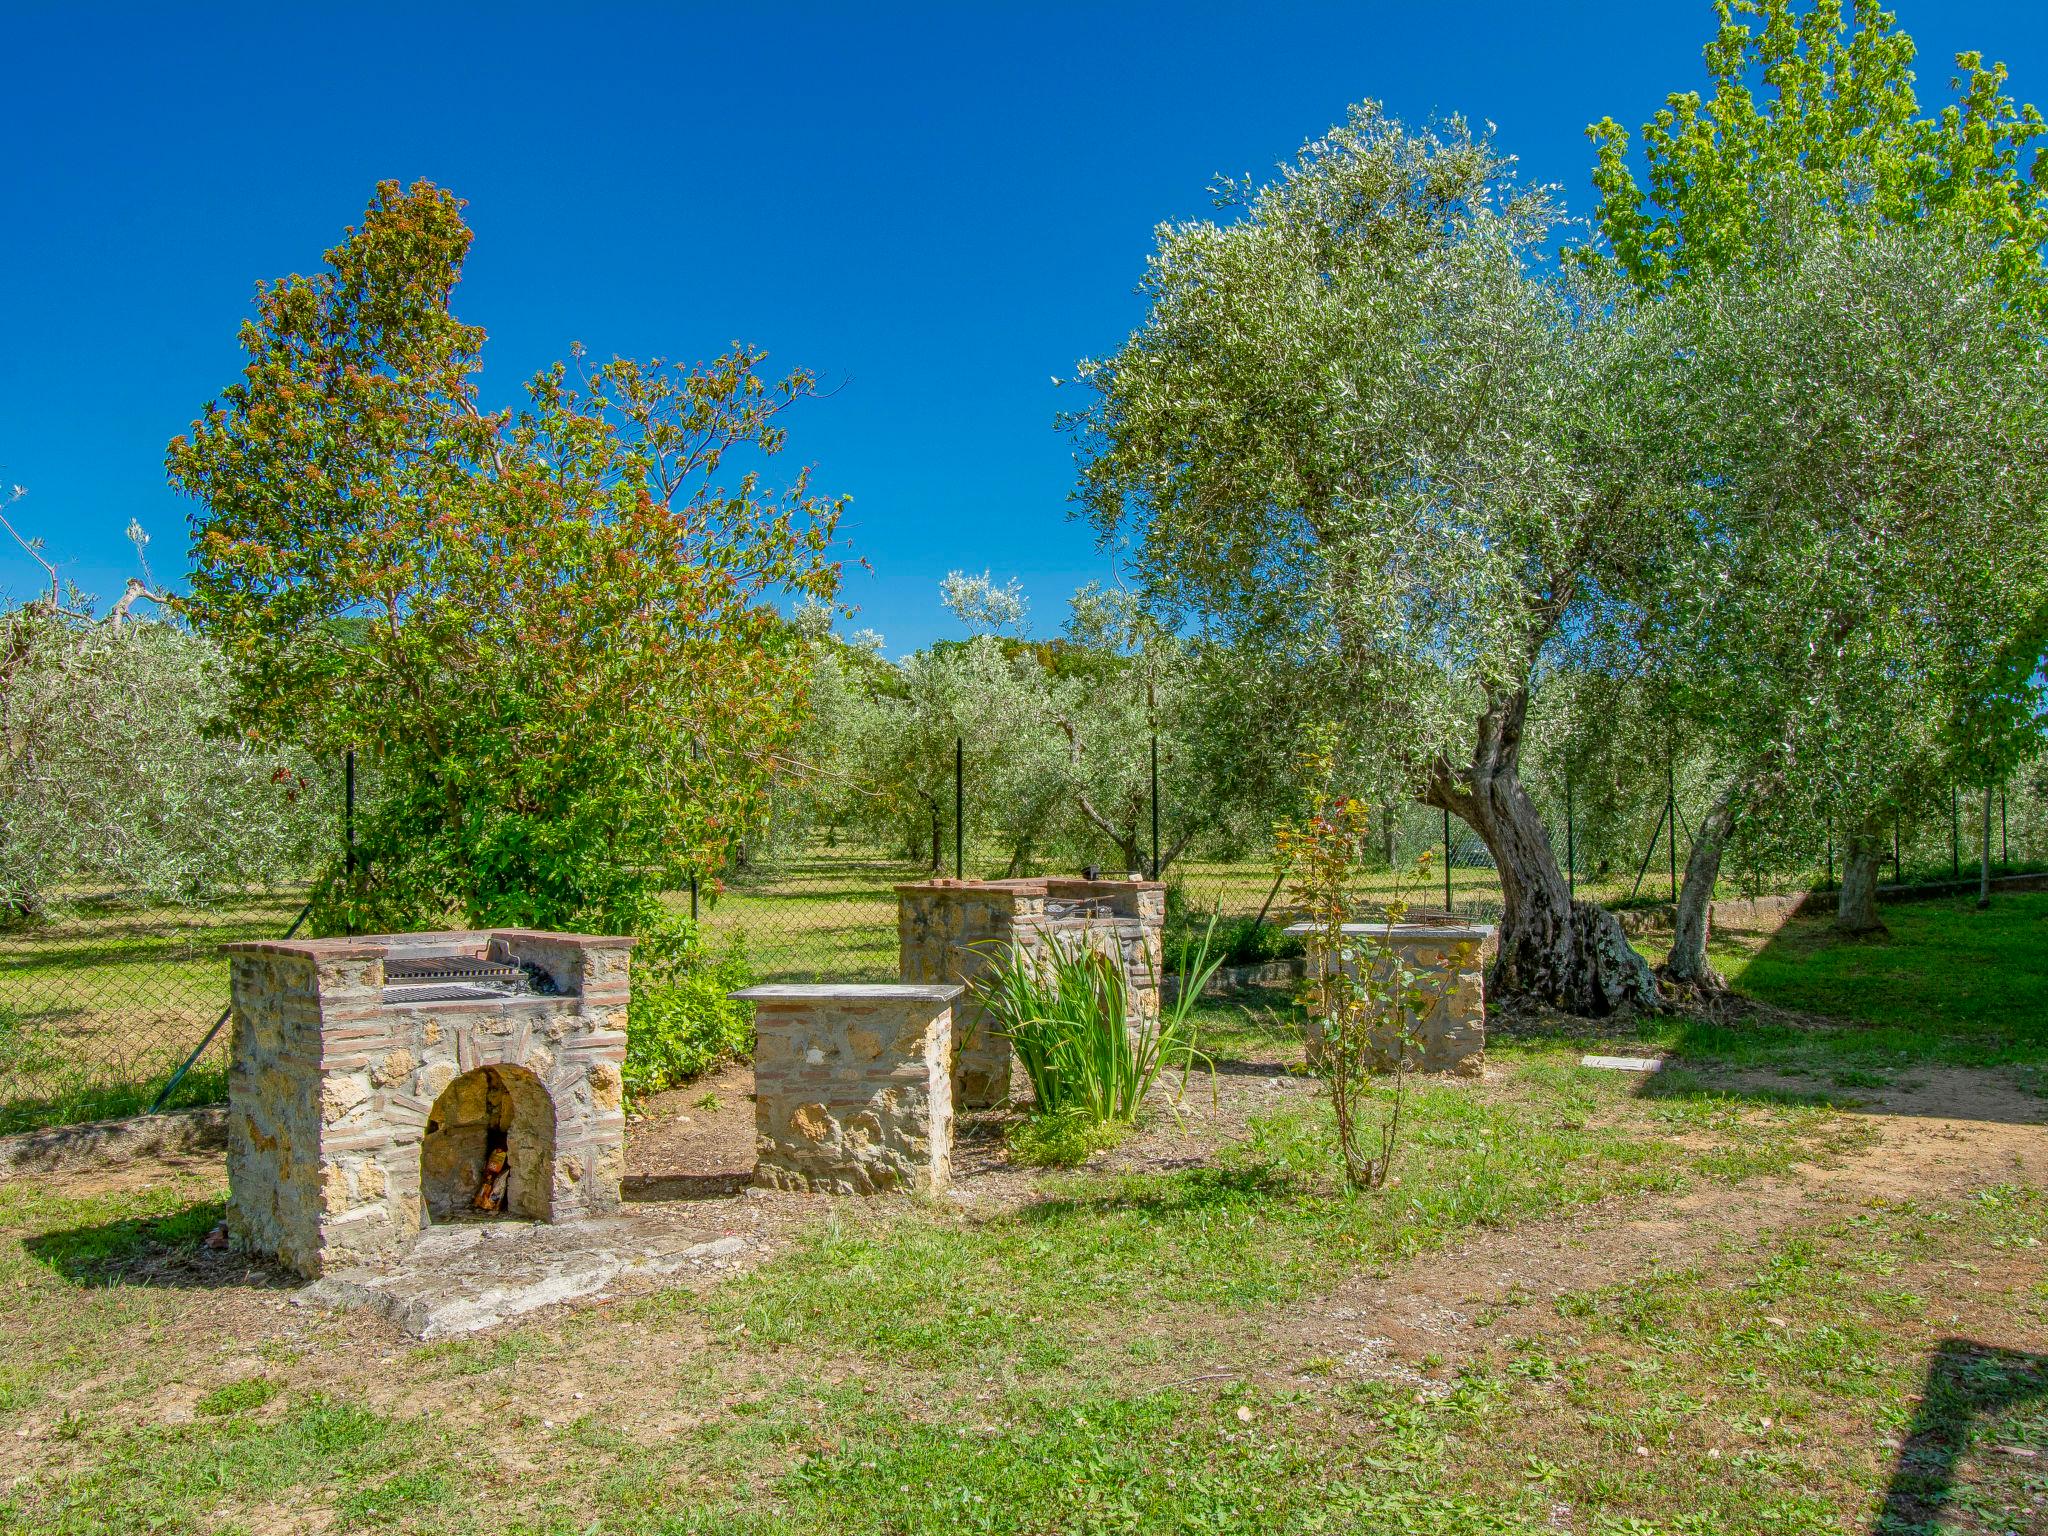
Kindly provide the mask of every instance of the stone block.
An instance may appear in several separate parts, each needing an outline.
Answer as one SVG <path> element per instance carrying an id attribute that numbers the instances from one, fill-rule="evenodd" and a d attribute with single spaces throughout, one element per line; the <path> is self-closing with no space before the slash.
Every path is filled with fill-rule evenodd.
<path id="1" fill-rule="evenodd" d="M 1451 978 L 1448 990 L 1421 1021 L 1411 1021 L 1407 1032 L 1415 1042 L 1401 1048 L 1401 1031 L 1391 1027 L 1376 1031 L 1372 1042 L 1375 1070 L 1391 1070 L 1398 1050 L 1408 1069 L 1474 1077 L 1483 1070 L 1485 1038 L 1484 953 L 1494 930 L 1485 925 L 1451 925 L 1356 923 L 1344 925 L 1345 954 L 1341 962 L 1346 972 L 1356 978 L 1360 963 L 1384 946 L 1396 953 L 1408 968 Z M 1323 939 L 1312 924 L 1300 923 L 1286 930 L 1305 939 L 1309 949 L 1309 974 L 1315 974 Z M 1325 1046 L 1319 1021 L 1310 1016 L 1305 1026 L 1310 1064 L 1320 1063 Z"/>
<path id="2" fill-rule="evenodd" d="M 993 881 L 934 880 L 899 886 L 899 974 L 904 983 L 951 982 L 970 986 L 1007 952 L 1037 953 L 1049 942 L 1082 943 L 1123 963 L 1129 986 L 1129 1026 L 1134 1029 L 1158 1017 L 1163 963 L 1164 886 L 1154 882 L 1046 878 Z M 969 993 L 956 1015 L 952 1073 L 955 1105 L 968 1109 L 990 1108 L 1010 1097 L 1012 1046 L 989 1025 Z"/>
<path id="3" fill-rule="evenodd" d="M 949 1183 L 952 1134 L 951 1021 L 962 988 L 954 984 L 762 986 L 732 994 L 753 1005 L 758 1042 L 755 1065 L 757 1183 L 766 1187 L 833 1194 L 936 1193 Z"/>

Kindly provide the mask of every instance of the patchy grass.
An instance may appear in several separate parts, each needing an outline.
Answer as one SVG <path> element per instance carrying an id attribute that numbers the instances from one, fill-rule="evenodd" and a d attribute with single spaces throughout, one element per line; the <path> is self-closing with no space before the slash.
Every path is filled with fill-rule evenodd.
<path id="1" fill-rule="evenodd" d="M 1113 1149 L 1124 1139 L 1128 1129 L 1120 1124 L 1091 1121 L 1084 1113 L 1069 1111 L 1057 1114 L 1025 1116 L 1011 1123 L 1004 1134 L 1009 1159 L 1016 1166 L 1034 1168 L 1076 1168 L 1097 1154 Z"/>
<path id="2" fill-rule="evenodd" d="M 1653 1082 L 1578 1067 L 1579 1042 L 1500 1041 L 1486 1082 L 1420 1086 L 1393 1185 L 1376 1197 L 1342 1192 L 1327 1109 L 1288 1069 L 1299 1048 L 1291 1004 L 1245 999 L 1201 1011 L 1228 1110 L 1206 1143 L 1160 1116 L 1103 1160 L 1074 1170 L 1011 1174 L 1017 1201 L 823 1202 L 774 1257 L 740 1279 L 536 1315 L 512 1329 L 420 1346 L 365 1318 L 288 1305 L 267 1277 L 200 1248 L 224 1193 L 217 1167 L 0 1183 L 0 1534 L 321 1531 L 932 1536 L 972 1533 L 1577 1533 L 1593 1536 L 2048 1530 L 2048 1194 L 2005 1162 L 1965 1149 L 1963 1172 L 1904 1194 L 1892 1153 L 1918 1122 L 1845 1116 L 1849 1073 L 1889 1085 L 1894 1070 L 1856 1042 L 1889 1034 L 1928 1072 L 1943 1029 L 2025 1033 L 1987 990 L 1964 1026 L 1891 1015 L 1819 1029 L 1648 1024 L 1694 1064 Z M 1806 1062 L 1813 1088 L 1716 1087 L 1715 1069 Z"/>

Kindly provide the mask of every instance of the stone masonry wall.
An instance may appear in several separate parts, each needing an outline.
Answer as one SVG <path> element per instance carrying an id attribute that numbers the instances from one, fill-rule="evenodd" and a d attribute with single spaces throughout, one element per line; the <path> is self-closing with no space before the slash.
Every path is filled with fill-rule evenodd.
<path id="1" fill-rule="evenodd" d="M 421 1183 L 424 1138 L 437 1101 L 458 1080 L 489 1066 L 532 1081 L 553 1111 L 553 1126 L 523 1128 L 512 1136 L 512 1158 L 524 1213 L 559 1221 L 615 1209 L 624 1165 L 623 1073 L 630 942 L 501 930 L 491 933 L 245 944 L 230 947 L 234 1018 L 230 1092 L 231 1225 L 245 1246 L 312 1277 L 348 1265 L 385 1263 L 403 1254 L 428 1218 Z M 471 1001 L 383 1002 L 385 955 L 481 953 L 487 948 L 497 957 L 532 962 L 577 992 Z"/>
<path id="2" fill-rule="evenodd" d="M 1129 983 L 1129 1022 L 1133 1026 L 1158 1017 L 1163 975 L 1164 886 L 1156 882 L 1037 879 L 980 882 L 941 879 L 899 886 L 899 971 L 905 983 L 952 982 L 970 986 L 1015 945 L 1034 955 L 1049 942 L 1083 945 L 1121 960 Z M 970 995 L 963 999 L 956 1021 L 953 1076 L 956 1105 L 968 1109 L 990 1108 L 1010 1095 L 1012 1048 L 990 1028 Z M 1109 910 L 1101 915 L 1056 915 L 1080 902 Z"/>
<path id="3" fill-rule="evenodd" d="M 1455 976 L 1454 985 L 1419 1024 L 1420 1054 L 1407 1053 L 1408 1066 L 1417 1070 L 1476 1077 L 1483 1070 L 1485 1038 L 1484 949 L 1491 931 L 1483 927 L 1394 927 L 1390 939 L 1385 924 L 1347 924 L 1345 938 L 1358 943 L 1390 942 L 1413 970 Z M 1375 1032 L 1373 1046 L 1377 1070 L 1390 1070 L 1396 1058 L 1397 1031 L 1390 1027 Z M 1319 1061 L 1324 1045 L 1319 1022 L 1311 1015 L 1305 1025 L 1310 1063 Z M 1311 947 L 1310 968 L 1313 974 L 1319 939 L 1307 925 L 1297 925 L 1288 931 L 1302 933 Z M 1354 950 L 1344 967 L 1355 978 L 1360 951 Z"/>
<path id="4" fill-rule="evenodd" d="M 850 985 L 760 986 L 732 994 L 755 1008 L 756 1184 L 786 1190 L 862 1195 L 894 1190 L 932 1194 L 949 1183 L 954 1108 L 949 1068 L 952 1010 L 962 991 L 957 985 Z"/>

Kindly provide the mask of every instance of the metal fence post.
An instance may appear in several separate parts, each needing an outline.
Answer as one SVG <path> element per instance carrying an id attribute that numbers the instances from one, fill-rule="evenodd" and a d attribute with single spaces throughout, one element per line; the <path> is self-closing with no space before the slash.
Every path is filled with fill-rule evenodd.
<path id="1" fill-rule="evenodd" d="M 692 872 L 689 878 L 690 918 L 693 925 L 699 921 L 699 879 L 696 873 Z"/>
<path id="2" fill-rule="evenodd" d="M 964 860 L 964 739 L 956 736 L 955 769 L 955 825 L 954 829 L 955 879 L 963 878 Z"/>
<path id="3" fill-rule="evenodd" d="M 1160 880 L 1160 873 L 1158 747 L 1157 735 L 1155 731 L 1150 737 L 1150 762 L 1151 880 Z"/>
<path id="4" fill-rule="evenodd" d="M 345 756 L 345 803 L 344 807 L 345 839 L 345 861 L 347 900 L 345 904 L 347 932 L 352 935 L 355 921 L 354 900 L 356 892 L 357 861 L 355 827 L 356 785 L 356 748 L 349 747 Z"/>
<path id="5" fill-rule="evenodd" d="M 1445 909 L 1447 914 L 1454 912 L 1452 887 L 1450 813 L 1446 807 L 1442 812 L 1443 818 L 1444 865 L 1444 885 Z"/>

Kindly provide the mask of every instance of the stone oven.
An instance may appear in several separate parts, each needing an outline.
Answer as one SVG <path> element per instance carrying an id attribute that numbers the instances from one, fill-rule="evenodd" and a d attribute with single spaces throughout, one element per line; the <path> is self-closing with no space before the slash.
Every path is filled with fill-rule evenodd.
<path id="1" fill-rule="evenodd" d="M 968 881 L 941 878 L 898 887 L 900 976 L 903 983 L 971 983 L 1013 945 L 1033 953 L 1049 941 L 1087 945 L 1122 960 L 1129 982 L 1130 1024 L 1158 1017 L 1163 961 L 1164 885 L 1154 881 L 1044 878 Z M 1012 1047 L 985 1024 L 969 995 L 959 1003 L 954 1027 L 953 1094 L 956 1108 L 988 1108 L 1009 1095 Z"/>
<path id="2" fill-rule="evenodd" d="M 496 1215 L 555 1223 L 615 1209 L 623 1166 L 623 1078 L 630 939 L 495 930 L 231 944 L 230 1225 L 244 1245 L 308 1276 L 401 1258 L 425 1224 L 493 1218 L 475 1207 L 494 1153 L 503 1152 Z"/>

